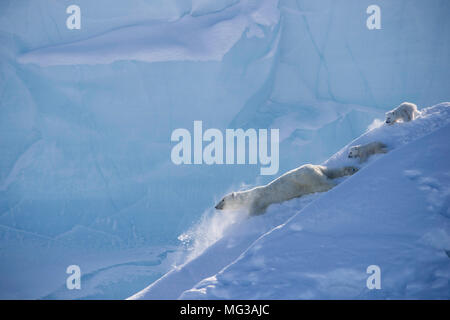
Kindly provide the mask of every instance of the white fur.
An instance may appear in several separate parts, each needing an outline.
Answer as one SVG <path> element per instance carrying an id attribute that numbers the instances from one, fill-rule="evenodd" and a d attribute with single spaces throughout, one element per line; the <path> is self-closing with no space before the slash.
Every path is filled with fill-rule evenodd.
<path id="1" fill-rule="evenodd" d="M 407 122 L 415 119 L 420 113 L 418 110 L 416 105 L 412 103 L 406 102 L 404 102 L 394 109 L 386 113 L 386 123 L 391 125 L 395 123 L 399 120 L 402 120 L 403 122 Z"/>
<path id="2" fill-rule="evenodd" d="M 358 145 L 350 147 L 348 157 L 351 158 L 359 158 L 360 162 L 365 162 L 370 155 L 382 153 L 387 153 L 387 146 L 384 144 L 380 142 L 374 142 L 364 145 Z"/>
<path id="3" fill-rule="evenodd" d="M 312 193 L 327 191 L 336 185 L 331 180 L 337 178 L 355 173 L 357 169 L 353 167 L 345 167 L 336 169 L 332 169 L 318 165 L 307 164 L 288 172 L 264 186 L 259 186 L 246 191 L 234 192 L 227 195 L 216 205 L 216 209 L 223 210 L 231 210 L 248 209 L 249 213 L 253 215 L 263 213 L 270 204 L 278 203 Z"/>

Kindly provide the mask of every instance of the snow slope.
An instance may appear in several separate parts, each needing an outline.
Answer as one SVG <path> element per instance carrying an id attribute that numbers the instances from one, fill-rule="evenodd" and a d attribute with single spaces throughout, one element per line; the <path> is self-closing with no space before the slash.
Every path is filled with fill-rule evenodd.
<path id="1" fill-rule="evenodd" d="M 360 165 L 353 159 L 346 158 L 349 146 L 372 141 L 382 141 L 388 145 L 388 154 L 373 156 L 368 162 L 361 165 L 358 173 L 345 179 L 330 191 L 272 206 L 266 215 L 230 224 L 228 232 L 196 258 L 173 270 L 145 289 L 135 295 L 131 299 L 327 299 L 407 299 L 411 298 L 450 299 L 450 144 L 450 103 L 444 103 L 422 110 L 421 117 L 412 122 L 388 126 L 381 123 L 342 149 L 324 163 L 331 166 L 347 164 Z M 381 290 L 368 290 L 366 268 L 371 265 L 378 265 L 381 269 Z"/>
<path id="2" fill-rule="evenodd" d="M 376 0 L 382 11 L 382 30 L 367 30 L 367 6 L 374 4 L 372 0 L 76 0 L 0 0 L 0 298 L 125 298 L 137 291 L 142 283 L 150 283 L 168 270 L 174 261 L 164 253 L 179 246 L 179 239 L 196 242 L 195 250 L 188 251 L 190 259 L 221 237 L 239 217 L 228 217 L 225 224 L 207 209 L 226 192 L 243 186 L 267 183 L 275 177 L 258 176 L 259 165 L 215 166 L 178 166 L 171 162 L 171 134 L 177 127 L 192 130 L 193 121 L 202 120 L 205 127 L 223 130 L 230 128 L 280 129 L 280 174 L 306 162 L 321 163 L 361 134 L 373 120 L 406 99 L 417 103 L 420 109 L 448 100 L 450 43 L 445 35 L 450 31 L 449 0 Z M 86 290 L 65 292 L 66 266 L 74 263 L 80 265 Z M 73 3 L 81 7 L 81 30 L 68 30 L 66 8 Z M 269 216 L 261 218 L 254 238 L 271 229 L 272 222 Z M 110 276 L 118 269 L 127 274 L 119 279 Z M 215 226 L 216 233 L 207 232 L 209 222 Z M 196 225 L 206 211 L 204 222 Z M 236 257 L 230 252 L 228 262 Z"/>

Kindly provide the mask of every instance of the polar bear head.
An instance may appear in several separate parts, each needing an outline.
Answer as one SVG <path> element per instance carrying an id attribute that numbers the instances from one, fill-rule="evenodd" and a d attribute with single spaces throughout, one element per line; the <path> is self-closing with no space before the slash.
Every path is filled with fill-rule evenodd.
<path id="1" fill-rule="evenodd" d="M 224 197 L 215 207 L 215 209 L 220 210 L 236 210 L 240 209 L 245 202 L 245 200 L 243 194 L 239 192 L 232 192 Z"/>
<path id="2" fill-rule="evenodd" d="M 343 167 L 342 170 L 342 174 L 343 176 L 347 176 L 352 175 L 358 171 L 358 168 L 351 166 L 347 166 L 349 167 Z"/>
<path id="3" fill-rule="evenodd" d="M 392 124 L 396 121 L 398 117 L 397 118 L 397 113 L 394 109 L 394 111 L 390 111 L 385 114 L 386 116 L 386 121 L 384 121 L 388 124 Z"/>
<path id="4" fill-rule="evenodd" d="M 352 146 L 349 150 L 348 158 L 357 158 L 359 155 L 360 146 L 359 145 L 357 146 Z"/>
<path id="5" fill-rule="evenodd" d="M 386 123 L 391 125 L 395 123 L 400 117 L 399 112 L 398 110 L 391 110 L 393 111 L 386 112 Z"/>

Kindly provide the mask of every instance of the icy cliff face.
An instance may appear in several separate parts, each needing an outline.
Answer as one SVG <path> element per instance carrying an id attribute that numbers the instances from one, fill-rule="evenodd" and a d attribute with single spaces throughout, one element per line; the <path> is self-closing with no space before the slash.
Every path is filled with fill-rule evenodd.
<path id="1" fill-rule="evenodd" d="M 449 29 L 449 1 L 376 1 L 382 11 L 382 30 L 368 30 L 366 8 L 374 1 L 278 1 L 272 0 L 172 1 L 76 1 L 81 9 L 81 30 L 66 29 L 67 9 L 72 1 L 4 1 L 0 4 L 0 226 L 1 246 L 14 252 L 2 259 L 3 276 L 11 279 L 22 276 L 11 266 L 21 261 L 23 246 L 43 241 L 43 247 L 53 247 L 55 241 L 76 252 L 89 246 L 94 250 L 142 246 L 176 244 L 178 235 L 187 229 L 224 193 L 241 185 L 267 182 L 274 177 L 259 177 L 258 166 L 175 166 L 170 159 L 170 134 L 176 128 L 192 128 L 193 120 L 201 120 L 209 128 L 280 128 L 280 173 L 305 163 L 323 161 L 350 140 L 361 134 L 374 119 L 404 100 L 414 101 L 420 108 L 448 99 L 450 43 L 444 35 Z M 50 288 L 65 282 L 63 272 L 58 279 L 48 279 Z M 37 261 L 28 264 L 39 274 L 46 274 Z M 27 297 L 45 296 L 50 289 L 27 293 Z M 12 279 L 8 288 L 16 286 Z"/>

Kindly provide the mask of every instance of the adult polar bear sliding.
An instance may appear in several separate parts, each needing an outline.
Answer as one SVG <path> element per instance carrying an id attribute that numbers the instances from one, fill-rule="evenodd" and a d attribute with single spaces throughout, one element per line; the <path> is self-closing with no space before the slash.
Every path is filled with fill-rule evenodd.
<path id="1" fill-rule="evenodd" d="M 386 113 L 386 123 L 391 125 L 395 123 L 399 120 L 401 119 L 403 122 L 407 122 L 415 119 L 417 115 L 421 114 L 418 110 L 417 106 L 413 103 L 408 102 L 404 102 L 394 109 Z"/>
<path id="2" fill-rule="evenodd" d="M 248 209 L 250 215 L 256 215 L 264 213 L 269 205 L 282 202 L 308 194 L 327 191 L 334 187 L 335 183 L 331 180 L 341 177 L 354 174 L 358 169 L 354 167 L 345 167 L 334 169 L 319 165 L 306 164 L 288 172 L 266 185 L 256 187 L 247 191 L 233 192 L 225 196 L 215 207 L 217 210 L 231 210 Z"/>

